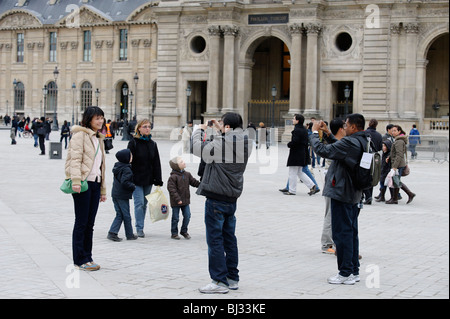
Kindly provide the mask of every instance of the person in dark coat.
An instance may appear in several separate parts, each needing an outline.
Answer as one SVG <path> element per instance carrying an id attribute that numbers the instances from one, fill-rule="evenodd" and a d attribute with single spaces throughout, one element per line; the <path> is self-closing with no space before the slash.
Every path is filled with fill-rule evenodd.
<path id="1" fill-rule="evenodd" d="M 387 139 L 382 142 L 383 145 L 382 148 L 383 151 L 381 163 L 380 184 L 380 193 L 377 197 L 376 195 L 375 198 L 376 202 L 384 202 L 385 200 L 385 193 L 388 187 L 384 185 L 386 177 L 391 169 L 390 154 L 392 143 L 390 139 Z M 393 193 L 391 188 L 389 188 L 389 189 L 391 193 L 391 199 L 392 197 L 392 193 Z"/>
<path id="2" fill-rule="evenodd" d="M 352 178 L 352 170 L 359 162 L 364 151 L 362 145 L 367 139 L 368 133 L 364 131 L 365 121 L 363 115 L 354 113 L 347 116 L 344 127 L 346 136 L 338 141 L 323 122 L 317 122 L 312 126 L 313 133 L 310 137 L 311 144 L 315 152 L 321 156 L 333 160 L 326 174 L 323 195 L 331 198 L 331 212 L 333 240 L 336 246 L 337 261 L 339 273 L 328 278 L 329 284 L 345 284 L 350 285 L 360 280 L 359 275 L 359 251 L 358 220 L 362 191 L 354 186 Z M 318 129 L 324 132 L 326 143 L 320 143 Z"/>
<path id="3" fill-rule="evenodd" d="M 127 148 L 131 151 L 133 158 L 132 167 L 134 183 L 137 186 L 133 194 L 135 213 L 136 230 L 139 237 L 146 237 L 143 231 L 145 218 L 147 207 L 147 201 L 146 197 L 151 191 L 152 186 L 163 186 L 160 158 L 158 148 L 156 142 L 152 140 L 150 132 L 151 132 L 151 122 L 147 119 L 143 119 L 138 122 L 135 129 L 135 135 L 129 142 Z"/>
<path id="4" fill-rule="evenodd" d="M 40 119 L 36 121 L 36 131 L 38 136 L 39 146 L 41 151 L 40 155 L 45 155 L 45 138 L 46 134 L 45 121 L 45 117 L 41 117 Z"/>
<path id="5" fill-rule="evenodd" d="M 167 183 L 167 188 L 169 192 L 170 200 L 170 204 L 172 208 L 171 233 L 171 239 L 181 239 L 178 235 L 178 231 L 179 213 L 181 208 L 183 216 L 183 220 L 180 233 L 184 238 L 189 239 L 191 238 L 187 231 L 190 218 L 190 193 L 189 186 L 197 187 L 200 185 L 200 181 L 196 180 L 189 172 L 185 170 L 186 164 L 181 157 L 177 157 L 169 161 L 170 167 L 173 168 Z"/>
<path id="6" fill-rule="evenodd" d="M 303 126 L 304 118 L 302 114 L 295 114 L 293 119 L 294 129 L 292 132 L 292 136 L 291 141 L 286 145 L 290 149 L 287 164 L 289 168 L 289 188 L 287 192 L 282 192 L 286 195 L 296 195 L 297 177 L 310 189 L 309 195 L 315 194 L 319 191 L 317 187 L 314 183 L 303 171 L 303 167 L 308 164 L 308 134 L 307 129 Z"/>
<path id="7" fill-rule="evenodd" d="M 114 175 L 113 185 L 111 195 L 116 213 L 116 216 L 111 225 L 107 238 L 113 241 L 120 241 L 123 239 L 118 237 L 118 233 L 123 222 L 124 225 L 126 237 L 130 241 L 138 238 L 133 233 L 131 220 L 129 200 L 132 198 L 133 191 L 135 190 L 135 186 L 133 182 L 133 174 L 131 169 L 132 155 L 130 149 L 125 149 L 116 153 L 117 162 L 115 164 L 112 171 Z"/>
<path id="8" fill-rule="evenodd" d="M 376 152 L 378 152 L 382 150 L 382 142 L 383 138 L 381 134 L 378 132 L 376 130 L 378 123 L 379 122 L 375 119 L 371 119 L 369 122 L 368 128 L 366 130 L 370 135 L 372 141 Z M 373 187 L 363 191 L 364 197 L 365 199 L 364 204 L 369 205 L 372 203 L 373 189 Z"/>

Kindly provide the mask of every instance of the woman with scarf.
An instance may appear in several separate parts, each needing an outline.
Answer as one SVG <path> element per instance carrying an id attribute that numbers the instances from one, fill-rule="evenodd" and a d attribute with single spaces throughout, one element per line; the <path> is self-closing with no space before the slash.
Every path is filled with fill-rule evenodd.
<path id="1" fill-rule="evenodd" d="M 391 163 L 391 168 L 398 173 L 399 176 L 402 176 L 403 171 L 407 164 L 406 160 L 407 146 L 406 148 L 407 140 L 406 134 L 399 125 L 395 125 L 392 129 L 392 135 L 394 136 L 395 140 L 394 144 L 392 145 L 390 157 Z M 407 205 L 411 202 L 416 195 L 416 194 L 411 192 L 407 186 L 401 181 L 399 188 L 393 188 L 393 195 L 391 199 L 385 202 L 388 204 L 398 204 L 398 196 L 400 188 L 408 194 Z"/>
<path id="2" fill-rule="evenodd" d="M 133 155 L 132 168 L 134 183 L 136 187 L 133 193 L 136 225 L 135 223 L 137 235 L 140 237 L 145 237 L 143 230 L 145 217 L 147 206 L 147 199 L 144 197 L 151 193 L 152 185 L 161 186 L 163 185 L 162 179 L 160 158 L 156 142 L 151 139 L 151 122 L 147 119 L 143 119 L 138 122 L 135 129 L 135 136 L 128 142 L 128 147 Z"/>

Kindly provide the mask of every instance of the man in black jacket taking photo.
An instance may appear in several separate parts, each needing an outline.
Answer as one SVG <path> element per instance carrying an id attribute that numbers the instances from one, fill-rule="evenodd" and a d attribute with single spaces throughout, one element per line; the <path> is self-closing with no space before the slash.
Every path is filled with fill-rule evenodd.
<path id="1" fill-rule="evenodd" d="M 347 136 L 338 141 L 331 133 L 326 125 L 321 121 L 316 121 L 313 125 L 312 129 L 313 133 L 310 137 L 310 142 L 317 154 L 323 157 L 334 160 L 326 173 L 323 195 L 331 198 L 332 234 L 336 247 L 338 270 L 338 274 L 327 279 L 330 284 L 353 284 L 359 280 L 359 248 L 358 227 L 359 203 L 361 199 L 362 191 L 357 189 L 353 184 L 351 174 L 351 169 L 354 163 L 359 163 L 364 150 L 361 141 L 366 141 L 368 133 L 364 132 L 365 120 L 361 114 L 351 114 L 347 116 L 344 127 Z M 319 139 L 318 130 L 322 130 L 328 144 L 320 143 Z"/>

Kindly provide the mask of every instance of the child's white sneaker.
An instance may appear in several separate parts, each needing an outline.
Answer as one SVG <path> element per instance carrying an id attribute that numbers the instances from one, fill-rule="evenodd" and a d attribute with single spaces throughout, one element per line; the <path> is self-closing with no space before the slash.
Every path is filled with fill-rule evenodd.
<path id="1" fill-rule="evenodd" d="M 228 293 L 229 289 L 224 285 L 216 281 L 214 281 L 201 288 L 199 288 L 199 290 L 201 293 L 210 294 L 223 294 Z"/>

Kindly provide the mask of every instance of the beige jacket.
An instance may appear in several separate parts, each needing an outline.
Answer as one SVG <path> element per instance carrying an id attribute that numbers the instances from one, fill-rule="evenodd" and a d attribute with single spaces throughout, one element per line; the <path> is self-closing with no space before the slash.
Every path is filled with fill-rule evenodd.
<path id="1" fill-rule="evenodd" d="M 96 133 L 90 129 L 85 127 L 75 125 L 72 129 L 72 137 L 70 141 L 65 166 L 65 171 L 66 179 L 68 178 L 72 179 L 73 185 L 80 185 L 82 180 L 86 180 L 92 168 L 94 161 L 96 149 L 91 139 Z M 99 133 L 99 142 L 100 148 L 99 150 L 102 154 L 101 177 L 101 195 L 106 195 L 105 176 L 105 154 L 103 141 L 105 136 Z"/>

